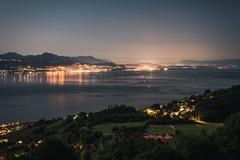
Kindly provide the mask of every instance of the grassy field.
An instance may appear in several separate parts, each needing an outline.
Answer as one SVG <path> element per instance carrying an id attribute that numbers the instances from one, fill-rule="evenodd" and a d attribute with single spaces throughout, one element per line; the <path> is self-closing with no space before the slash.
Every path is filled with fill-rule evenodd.
<path id="1" fill-rule="evenodd" d="M 174 125 L 174 127 L 178 130 L 179 130 L 183 133 L 189 135 L 196 135 L 200 133 L 200 131 L 204 129 L 205 130 L 209 133 L 213 132 L 215 130 L 223 125 L 222 123 L 207 123 L 203 124 L 182 124 Z M 146 132 L 150 134 L 159 134 L 168 133 L 173 134 L 174 132 L 174 128 L 168 125 L 157 125 L 155 126 L 149 126 L 149 127 Z"/>
<path id="2" fill-rule="evenodd" d="M 194 134 L 194 135 L 199 134 L 202 129 L 206 130 L 209 133 L 213 132 L 215 130 L 223 125 L 222 123 L 207 123 L 203 124 L 182 124 L 174 125 L 174 127 L 178 130 L 179 130 L 185 134 L 189 135 Z M 138 126 L 142 126 L 146 123 L 144 122 L 128 122 L 126 123 L 107 123 L 99 125 L 96 125 L 94 128 L 95 130 L 100 131 L 104 134 L 107 135 L 112 134 L 112 128 L 115 127 L 119 127 L 123 126 L 130 127 Z M 161 134 L 166 133 L 173 134 L 174 132 L 173 128 L 169 125 L 150 125 L 146 131 L 146 133 L 151 134 Z"/>
<path id="3" fill-rule="evenodd" d="M 112 134 L 112 128 L 115 127 L 123 127 L 121 126 L 132 127 L 142 126 L 146 123 L 144 122 L 128 122 L 124 123 L 107 123 L 99 125 L 94 126 L 94 129 L 98 131 L 100 131 L 104 134 L 107 135 Z"/>

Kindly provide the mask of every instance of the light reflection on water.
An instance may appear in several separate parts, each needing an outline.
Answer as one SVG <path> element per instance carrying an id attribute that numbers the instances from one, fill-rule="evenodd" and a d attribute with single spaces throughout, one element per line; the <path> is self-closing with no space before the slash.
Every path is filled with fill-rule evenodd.
<path id="1" fill-rule="evenodd" d="M 240 83 L 240 70 L 208 70 L 179 69 L 175 70 L 169 70 L 166 72 L 116 72 L 94 73 L 62 72 L 50 72 L 15 74 L 0 74 L 0 122 L 2 121 L 23 120 L 21 121 L 36 120 L 43 118 L 50 118 L 64 116 L 84 111 L 95 111 L 103 108 L 110 104 L 117 103 L 131 105 L 138 107 L 149 105 L 155 103 L 165 103 L 175 99 L 184 97 L 189 95 L 202 93 L 206 89 L 226 88 Z"/>
<path id="2" fill-rule="evenodd" d="M 88 78 L 88 75 L 91 73 L 73 72 L 69 72 L 60 71 L 56 72 L 39 72 L 33 73 L 35 72 L 25 73 L 16 73 L 2 74 L 0 78 L 0 83 L 7 84 L 39 84 L 58 85 L 75 84 L 82 85 L 86 84 L 90 84 L 93 80 Z"/>
<path id="3" fill-rule="evenodd" d="M 89 73 L 73 72 L 74 73 L 69 72 L 65 72 L 62 71 L 58 72 L 46 72 L 46 83 L 53 85 L 64 85 L 66 83 L 71 82 L 75 83 L 73 82 L 80 84 L 84 84 L 82 83 L 87 82 L 91 81 L 85 78 L 84 77 L 84 76 Z"/>
<path id="4" fill-rule="evenodd" d="M 145 81 L 151 79 L 153 79 L 152 74 L 151 72 L 138 73 L 134 72 L 114 72 L 116 73 L 108 72 L 103 72 L 99 73 L 93 72 L 72 72 L 60 71 L 52 72 L 54 71 L 50 71 L 48 72 L 40 72 L 18 73 L 13 73 L 1 74 L 0 77 L 0 85 L 5 84 L 9 85 L 22 84 L 40 84 L 55 85 L 59 86 L 70 85 L 96 85 L 99 83 L 103 84 L 101 83 L 108 82 L 105 84 L 115 84 L 120 82 L 121 81 L 128 81 L 128 80 L 132 81 L 133 79 Z"/>

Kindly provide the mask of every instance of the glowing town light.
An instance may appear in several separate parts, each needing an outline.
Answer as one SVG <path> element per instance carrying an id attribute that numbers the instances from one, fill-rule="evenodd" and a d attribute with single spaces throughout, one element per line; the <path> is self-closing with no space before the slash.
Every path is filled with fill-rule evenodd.
<path id="1" fill-rule="evenodd" d="M 49 67 L 47 69 L 48 71 L 55 72 L 61 72 L 59 71 L 78 73 L 83 73 L 100 72 L 107 72 L 111 70 L 110 66 L 98 66 L 94 65 L 80 64 L 73 64 L 75 65 L 67 66 L 59 66 L 53 67 L 55 66 Z"/>
<path id="2" fill-rule="evenodd" d="M 79 117 L 78 113 L 77 115 L 76 113 L 73 118 L 74 121 L 76 121 Z"/>
<path id="3" fill-rule="evenodd" d="M 8 139 L 4 138 L 6 139 L 0 139 L 0 143 L 7 143 L 8 141 Z"/>
<path id="4" fill-rule="evenodd" d="M 199 114 L 198 116 L 192 117 L 189 119 L 197 123 L 204 124 L 207 122 L 201 120 Z"/>
<path id="5" fill-rule="evenodd" d="M 149 109 L 145 109 L 144 112 L 146 112 L 148 115 L 153 116 L 154 116 L 158 113 L 156 111 L 148 108 Z"/>
<path id="6" fill-rule="evenodd" d="M 145 71 L 153 71 L 154 69 L 154 68 L 148 65 L 142 65 L 144 66 L 140 66 L 139 69 Z"/>
<path id="7" fill-rule="evenodd" d="M 168 71 L 168 67 L 167 69 L 166 67 L 162 70 L 167 71 Z"/>

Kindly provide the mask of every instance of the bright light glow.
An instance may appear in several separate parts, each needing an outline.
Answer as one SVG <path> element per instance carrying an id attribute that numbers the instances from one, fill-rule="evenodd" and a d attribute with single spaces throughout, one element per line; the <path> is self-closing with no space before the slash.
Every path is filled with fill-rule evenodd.
<path id="1" fill-rule="evenodd" d="M 96 72 L 106 72 L 111 70 L 111 67 L 109 66 L 100 66 L 96 65 L 80 64 L 73 64 L 75 65 L 65 66 L 48 67 L 47 70 L 51 72 L 58 72 L 62 71 L 67 72 L 65 71 L 70 72 L 79 72 L 83 73 Z"/>
<path id="2" fill-rule="evenodd" d="M 186 118 L 191 121 L 195 121 L 194 122 L 203 124 L 207 122 L 203 121 L 202 121 L 199 115 L 196 115 L 196 108 L 195 106 L 191 106 L 181 105 L 180 107 L 179 105 L 179 110 L 175 111 L 172 111 L 164 110 L 164 107 L 160 107 L 160 109 L 157 109 L 147 108 L 143 111 L 145 112 L 149 115 L 152 116 L 156 116 L 156 115 L 161 113 L 160 117 L 161 116 L 170 116 L 171 118 L 175 118 L 186 119 Z"/>
<path id="3" fill-rule="evenodd" d="M 25 127 L 24 124 L 18 123 L 20 122 L 14 122 L 10 123 L 0 124 L 0 136 L 3 136 L 8 134 L 14 131 L 17 131 Z"/>
<path id="4" fill-rule="evenodd" d="M 157 111 L 152 109 L 147 108 L 147 109 L 144 110 L 144 113 L 145 111 L 148 115 L 152 116 L 155 116 L 157 113 Z"/>
<path id="5" fill-rule="evenodd" d="M 73 118 L 74 121 L 76 121 L 79 117 L 78 113 L 77 115 L 76 113 Z"/>
<path id="6" fill-rule="evenodd" d="M 150 71 L 152 71 L 156 69 L 152 67 L 147 65 L 143 65 L 140 69 Z"/>
<path id="7" fill-rule="evenodd" d="M 207 122 L 201 120 L 200 116 L 198 115 L 199 116 L 192 117 L 189 119 L 197 123 L 204 124 Z"/>
<path id="8" fill-rule="evenodd" d="M 159 65 L 151 64 L 129 64 L 127 65 L 126 66 L 126 70 L 131 71 L 151 71 L 149 72 L 153 71 L 160 70 L 160 66 Z"/>

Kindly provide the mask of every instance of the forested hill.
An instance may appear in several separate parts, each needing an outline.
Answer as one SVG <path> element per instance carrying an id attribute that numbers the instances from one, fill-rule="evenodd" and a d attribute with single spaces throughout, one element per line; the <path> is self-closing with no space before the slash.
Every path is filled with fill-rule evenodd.
<path id="1" fill-rule="evenodd" d="M 237 113 L 235 112 L 240 112 L 240 85 L 236 86 L 234 86 L 228 89 L 223 89 L 214 91 L 206 90 L 204 94 L 199 96 L 197 101 L 197 105 L 199 109 L 200 114 L 203 116 L 203 119 L 208 120 L 214 121 L 214 120 L 218 121 L 219 120 L 224 120 L 232 114 Z"/>
<path id="2" fill-rule="evenodd" d="M 80 113 L 63 118 L 48 120 L 40 120 L 36 122 L 28 123 L 12 123 L 1 125 L 0 144 L 0 156 L 4 160 L 41 160 L 45 159 L 72 160 L 107 160 L 111 159 L 120 160 L 157 160 L 161 159 L 170 160 L 174 159 L 179 160 L 188 160 L 192 159 L 201 160 L 211 159 L 226 160 L 238 160 L 240 156 L 239 150 L 240 146 L 240 112 L 239 105 L 240 91 L 240 86 L 234 86 L 230 88 L 212 91 L 206 89 L 205 93 L 197 96 L 192 96 L 163 105 L 156 104 L 141 110 L 137 110 L 136 108 L 123 105 L 109 105 L 107 109 L 93 113 Z M 209 123 L 205 120 L 214 121 L 224 121 L 228 116 L 228 119 L 225 124 L 219 123 Z M 199 116 L 206 122 L 196 119 L 192 119 Z M 234 112 L 239 112 L 233 116 L 229 116 Z"/>
<path id="3" fill-rule="evenodd" d="M 174 110 L 178 109 L 182 106 L 187 106 L 191 108 L 195 108 L 195 114 L 198 114 L 202 120 L 209 121 L 223 121 L 232 114 L 237 113 L 235 112 L 240 112 L 240 85 L 239 85 L 226 89 L 221 89 L 212 91 L 210 90 L 206 90 L 203 94 L 199 95 L 193 95 L 189 97 L 183 98 L 184 99 L 174 101 L 166 105 L 165 108 L 169 110 Z"/>
<path id="4" fill-rule="evenodd" d="M 108 60 L 98 59 L 94 57 L 90 56 L 78 56 L 74 57 L 66 56 L 61 56 L 51 53 L 47 53 L 47 52 L 37 55 L 22 55 L 18 53 L 11 52 L 7 52 L 9 53 L 0 54 L 0 69 L 7 69 L 16 67 L 21 66 L 41 67 L 60 65 L 71 65 L 76 63 L 89 64 L 97 64 L 106 65 L 110 65 L 114 64 L 112 62 Z"/>

